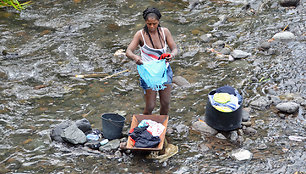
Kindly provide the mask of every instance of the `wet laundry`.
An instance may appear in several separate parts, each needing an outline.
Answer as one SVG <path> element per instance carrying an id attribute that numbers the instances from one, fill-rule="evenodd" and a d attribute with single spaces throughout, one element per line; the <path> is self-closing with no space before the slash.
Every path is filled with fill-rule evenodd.
<path id="1" fill-rule="evenodd" d="M 132 128 L 128 134 L 130 137 L 135 147 L 142 148 L 152 148 L 157 147 L 160 142 L 160 140 L 159 136 L 153 136 L 149 131 L 148 133 L 147 128 L 150 126 L 147 126 L 143 127 L 135 127 L 133 130 Z"/>
<path id="2" fill-rule="evenodd" d="M 208 94 L 209 100 L 214 108 L 215 108 L 219 111 L 224 112 L 232 112 L 236 110 L 240 107 L 242 101 L 242 97 L 241 96 L 236 89 L 233 88 L 229 86 L 224 86 L 219 88 L 214 92 L 209 95 Z"/>
<path id="3" fill-rule="evenodd" d="M 138 127 L 143 127 L 148 126 L 147 131 L 148 131 L 154 136 L 160 136 L 163 132 L 165 128 L 165 126 L 164 126 L 160 123 L 158 123 L 155 121 L 147 119 L 142 120 L 139 124 Z"/>

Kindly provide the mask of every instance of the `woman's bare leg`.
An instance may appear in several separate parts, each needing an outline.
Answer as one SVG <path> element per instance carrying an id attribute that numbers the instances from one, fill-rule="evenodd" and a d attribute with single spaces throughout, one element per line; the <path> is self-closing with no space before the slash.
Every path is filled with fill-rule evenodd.
<path id="1" fill-rule="evenodd" d="M 152 115 L 152 112 L 155 107 L 156 103 L 156 98 L 157 92 L 152 90 L 153 89 L 147 89 L 146 92 L 146 94 L 144 94 L 145 104 L 145 108 L 143 114 L 146 115 Z"/>
<path id="2" fill-rule="evenodd" d="M 170 84 L 166 84 L 168 85 L 164 85 L 168 87 L 163 90 L 159 91 L 160 101 L 161 108 L 160 109 L 160 115 L 168 115 L 168 113 L 170 106 L 170 101 L 171 93 L 172 85 Z"/>

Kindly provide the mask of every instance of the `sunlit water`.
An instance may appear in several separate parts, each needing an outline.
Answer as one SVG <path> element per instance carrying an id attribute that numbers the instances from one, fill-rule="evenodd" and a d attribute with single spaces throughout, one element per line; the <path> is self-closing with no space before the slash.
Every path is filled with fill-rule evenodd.
<path id="1" fill-rule="evenodd" d="M 243 136 L 252 140 L 242 146 L 254 154 L 251 161 L 239 162 L 229 158 L 228 152 L 239 147 L 230 143 L 203 136 L 191 129 L 191 124 L 204 116 L 208 92 L 220 86 L 228 84 L 238 89 L 243 94 L 245 108 L 253 100 L 260 96 L 265 96 L 269 89 L 274 89 L 277 95 L 292 93 L 305 97 L 305 17 L 304 2 L 296 9 L 273 7 L 272 1 L 262 5 L 254 3 L 254 13 L 242 10 L 243 2 L 227 1 L 212 1 L 202 2 L 193 8 L 187 1 L 134 1 L 130 0 L 100 1 L 71 1 L 56 0 L 52 1 L 36 1 L 20 14 L 10 9 L 0 9 L 1 51 L 6 50 L 10 55 L 0 57 L 0 169 L 0 173 L 56 173 L 60 172 L 105 173 L 165 172 L 216 173 L 293 173 L 297 171 L 305 171 L 305 142 L 295 142 L 288 139 L 289 135 L 306 136 L 304 107 L 300 109 L 299 113 L 281 120 L 272 108 L 265 111 L 254 110 L 251 114 L 253 125 L 258 131 L 256 136 Z M 127 160 L 114 159 L 110 160 L 101 154 L 88 152 L 81 147 L 70 147 L 52 142 L 49 137 L 50 129 L 64 120 L 78 120 L 85 117 L 92 123 L 94 128 L 101 129 L 101 114 L 119 110 L 128 113 L 124 131 L 129 128 L 132 115 L 142 113 L 144 105 L 142 89 L 138 85 L 138 77 L 135 64 L 123 56 L 113 56 L 118 49 L 126 49 L 136 31 L 143 27 L 142 11 L 149 5 L 158 7 L 162 13 L 161 25 L 169 28 L 180 50 L 180 54 L 171 64 L 174 74 L 182 76 L 193 85 L 187 89 L 174 86 L 172 93 L 169 125 L 175 132 L 167 137 L 171 143 L 179 146 L 179 153 L 164 163 L 160 164 L 137 155 Z M 233 48 L 240 49 L 253 54 L 248 58 L 232 62 L 221 60 L 205 50 L 218 40 L 223 40 Z M 268 40 L 288 24 L 297 37 L 296 41 L 272 44 L 276 51 L 274 56 L 266 56 L 258 52 L 257 48 L 260 43 Z M 95 78 L 87 79 L 79 79 L 72 76 L 79 74 L 104 73 L 113 74 L 127 69 L 132 71 L 104 81 Z M 204 43 L 199 37 L 208 33 L 213 35 L 212 42 Z M 202 142 L 212 148 L 204 153 L 199 151 L 199 146 Z M 185 131 L 179 132 L 174 128 L 178 125 L 186 125 Z M 264 142 L 269 148 L 259 151 L 256 147 Z M 227 16 L 227 20 L 218 23 L 222 15 Z"/>

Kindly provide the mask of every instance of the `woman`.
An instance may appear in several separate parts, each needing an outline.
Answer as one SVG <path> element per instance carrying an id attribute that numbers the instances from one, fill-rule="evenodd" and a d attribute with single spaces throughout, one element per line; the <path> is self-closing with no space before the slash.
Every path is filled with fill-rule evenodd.
<path id="1" fill-rule="evenodd" d="M 160 98 L 160 115 L 168 115 L 170 101 L 172 77 L 173 73 L 169 63 L 178 53 L 177 47 L 175 43 L 169 30 L 166 28 L 160 26 L 159 22 L 161 15 L 158 9 L 154 8 L 147 8 L 143 13 L 143 17 L 146 23 L 143 29 L 138 31 L 131 42 L 126 51 L 126 56 L 134 61 L 138 65 L 144 64 L 142 62 L 155 61 L 160 58 L 165 58 L 167 63 L 167 70 L 168 80 L 165 84 L 166 88 L 158 91 Z M 154 108 L 156 104 L 156 100 L 157 92 L 149 88 L 142 78 L 140 78 L 140 86 L 144 89 L 145 107 L 143 114 L 151 115 Z M 134 54 L 134 52 L 140 45 L 141 56 Z M 169 46 L 171 53 L 167 52 Z"/>

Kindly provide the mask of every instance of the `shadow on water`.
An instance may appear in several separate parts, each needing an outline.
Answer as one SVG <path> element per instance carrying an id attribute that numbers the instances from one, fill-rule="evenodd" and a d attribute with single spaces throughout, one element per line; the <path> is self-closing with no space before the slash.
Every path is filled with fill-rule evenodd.
<path id="1" fill-rule="evenodd" d="M 94 0 L 89 2 L 80 0 L 68 1 L 57 0 L 53 1 L 36 1 L 25 10 L 19 13 L 11 9 L 0 9 L 0 51 L 7 53 L 0 56 L 0 163 L 1 173 L 18 173 L 23 172 L 36 173 L 81 172 L 90 173 L 135 173 L 139 172 L 172 173 L 249 173 L 293 173 L 297 171 L 305 172 L 305 142 L 297 142 L 288 140 L 289 135 L 305 136 L 305 113 L 303 106 L 297 114 L 290 115 L 284 119 L 280 119 L 275 108 L 262 111 L 251 110 L 252 124 L 257 131 L 255 136 L 245 135 L 243 145 L 234 144 L 227 140 L 205 136 L 191 129 L 192 123 L 204 117 L 208 93 L 212 90 L 227 84 L 239 89 L 245 99 L 244 103 L 245 107 L 250 107 L 250 102 L 272 90 L 278 95 L 284 94 L 305 96 L 305 13 L 301 9 L 305 3 L 295 9 L 279 7 L 276 2 L 251 2 L 252 10 L 244 10 L 243 2 L 222 1 L 205 1 L 194 4 L 180 0 L 164 1 L 132 1 L 128 0 L 102 1 Z M 162 13 L 161 25 L 169 28 L 180 50 L 180 54 L 171 64 L 174 74 L 186 78 L 192 85 L 188 88 L 182 88 L 174 85 L 172 93 L 169 127 L 175 131 L 167 136 L 170 142 L 179 146 L 179 153 L 163 163 L 143 158 L 144 154 L 123 153 L 121 158 L 105 155 L 85 149 L 81 146 L 70 146 L 53 142 L 49 138 L 50 129 L 62 121 L 87 118 L 94 128 L 101 129 L 101 114 L 118 110 L 127 112 L 127 119 L 124 128 L 125 133 L 129 128 L 132 114 L 142 113 L 144 105 L 142 90 L 138 84 L 138 77 L 135 64 L 123 56 L 113 56 L 118 49 L 126 49 L 136 31 L 143 27 L 142 11 L 148 6 L 157 6 Z M 224 40 L 232 49 L 240 49 L 253 54 L 250 58 L 231 61 L 225 60 L 207 51 L 216 40 Z M 276 51 L 275 55 L 264 55 L 257 50 L 259 44 L 270 39 L 274 34 L 282 30 L 287 23 L 298 37 L 295 41 L 284 43 L 275 42 L 271 44 Z M 73 76 L 81 74 L 103 73 L 112 74 L 127 69 L 132 71 L 101 82 L 96 78 L 81 79 Z M 252 161 L 234 161 L 229 154 L 232 150 L 240 147 L 250 150 L 253 154 Z M 210 41 L 204 41 L 201 36 L 212 34 Z M 257 147 L 262 144 L 268 145 L 266 149 L 259 151 Z"/>

